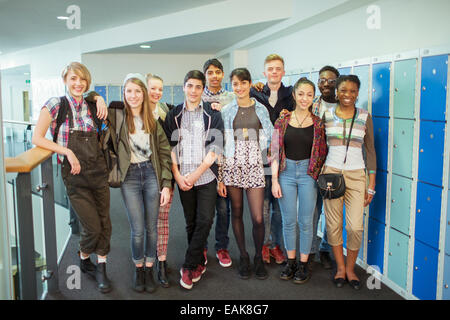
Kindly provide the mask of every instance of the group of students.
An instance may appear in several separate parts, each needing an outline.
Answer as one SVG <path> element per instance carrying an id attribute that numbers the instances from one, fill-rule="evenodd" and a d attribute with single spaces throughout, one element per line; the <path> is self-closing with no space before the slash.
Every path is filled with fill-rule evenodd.
<path id="1" fill-rule="evenodd" d="M 371 116 L 368 112 L 355 106 L 360 86 L 359 77 L 352 75 L 341 76 L 335 68 L 326 66 L 320 70 L 318 84 L 321 95 L 316 97 L 315 84 L 306 78 L 301 78 L 292 86 L 283 86 L 284 59 L 274 53 L 265 59 L 264 72 L 267 82 L 254 84 L 247 68 L 234 68 L 229 77 L 233 92 L 222 89 L 223 65 L 216 59 L 207 60 L 202 71 L 192 70 L 185 75 L 183 86 L 185 101 L 177 106 L 161 103 L 163 80 L 155 75 L 128 74 L 123 83 L 123 101 L 114 101 L 107 107 L 102 97 L 93 92 L 86 96 L 92 79 L 88 70 L 82 63 L 72 62 L 63 70 L 62 77 L 67 89 L 65 96 L 51 98 L 42 107 L 33 137 L 33 144 L 57 152 L 69 200 L 80 221 L 82 228 L 79 246 L 80 270 L 95 278 L 99 292 L 108 293 L 112 287 L 106 273 L 106 259 L 110 248 L 111 226 L 109 211 L 108 169 L 98 138 L 102 130 L 110 130 L 112 147 L 118 158 L 122 193 L 131 229 L 131 251 L 135 269 L 131 287 L 138 292 L 154 292 L 158 286 L 170 287 L 166 259 L 169 234 L 169 213 L 176 183 L 185 217 L 188 245 L 180 272 L 180 286 L 190 290 L 206 271 L 208 245 L 207 240 L 215 217 L 216 256 L 223 268 L 233 264 L 228 249 L 230 220 L 239 251 L 238 276 L 247 280 L 254 271 L 256 279 L 267 279 L 266 265 L 272 256 L 278 264 L 284 264 L 280 273 L 281 279 L 304 283 L 311 277 L 310 262 L 320 246 L 320 260 L 326 268 L 331 268 L 330 245 L 338 267 L 333 282 L 340 288 L 347 282 L 357 290 L 361 286 L 354 268 L 363 233 L 363 211 L 375 194 L 376 159 Z M 346 185 L 345 195 L 337 199 L 321 199 L 316 182 L 320 173 L 343 173 Z M 253 269 L 246 246 L 243 218 L 243 195 L 245 189 L 251 216 L 254 246 Z M 327 224 L 322 239 L 317 237 L 317 227 L 323 205 Z M 346 207 L 347 261 L 343 258 L 343 203 Z M 62 120 L 57 115 L 64 105 L 69 107 L 68 115 Z M 300 230 L 299 261 L 296 250 L 297 222 Z M 45 138 L 49 126 L 54 141 Z M 91 261 L 90 254 L 97 254 L 97 265 Z M 281 249 L 282 237 L 288 258 Z M 157 264 L 157 282 L 152 268 Z"/>

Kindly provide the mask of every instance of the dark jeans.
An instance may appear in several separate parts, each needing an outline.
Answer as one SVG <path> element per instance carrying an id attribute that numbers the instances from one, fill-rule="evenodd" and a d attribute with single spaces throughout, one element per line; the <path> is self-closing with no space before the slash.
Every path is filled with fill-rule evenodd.
<path id="1" fill-rule="evenodd" d="M 222 249 L 228 249 L 229 242 L 229 238 L 228 234 L 231 216 L 230 201 L 229 197 L 224 198 L 218 195 L 216 202 L 216 214 L 215 233 L 215 237 L 216 241 L 215 248 L 216 252 Z M 205 248 L 209 248 L 207 242 Z"/>
<path id="2" fill-rule="evenodd" d="M 183 208 L 185 217 L 188 246 L 185 257 L 185 261 L 183 265 L 183 269 L 194 270 L 199 264 L 203 266 L 205 261 L 203 253 L 206 243 L 214 218 L 217 193 L 217 181 L 215 180 L 207 184 L 193 187 L 187 191 L 183 191 L 179 189 L 180 198 Z"/>
<path id="3" fill-rule="evenodd" d="M 273 196 L 271 188 L 272 188 L 271 176 L 265 176 L 265 180 L 266 186 L 265 186 L 264 209 L 264 215 L 265 233 L 264 244 L 273 249 L 277 245 L 281 247 L 283 234 L 282 230 L 282 219 L 281 212 L 279 204 L 278 199 Z"/>

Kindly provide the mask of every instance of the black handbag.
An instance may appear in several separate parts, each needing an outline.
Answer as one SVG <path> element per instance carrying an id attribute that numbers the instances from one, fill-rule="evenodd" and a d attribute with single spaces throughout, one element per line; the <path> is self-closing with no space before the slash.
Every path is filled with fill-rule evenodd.
<path id="1" fill-rule="evenodd" d="M 344 177 L 342 173 L 342 169 L 341 173 L 337 173 L 319 174 L 317 182 L 318 186 L 321 196 L 325 199 L 334 199 L 342 197 L 345 193 L 345 189 L 346 189 Z M 344 165 L 346 163 L 347 155 L 348 150 L 351 137 L 351 134 L 355 118 L 356 112 L 356 107 L 355 109 L 351 123 L 349 135 L 346 148 L 346 153 L 344 161 Z"/>

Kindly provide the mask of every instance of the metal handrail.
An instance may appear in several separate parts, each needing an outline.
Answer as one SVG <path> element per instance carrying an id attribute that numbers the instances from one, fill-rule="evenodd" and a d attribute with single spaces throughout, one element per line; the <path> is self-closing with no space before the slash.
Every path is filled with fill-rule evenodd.
<path id="1" fill-rule="evenodd" d="M 22 121 L 10 120 L 3 120 L 4 123 L 9 123 L 13 124 L 26 125 L 36 126 L 36 123 Z"/>

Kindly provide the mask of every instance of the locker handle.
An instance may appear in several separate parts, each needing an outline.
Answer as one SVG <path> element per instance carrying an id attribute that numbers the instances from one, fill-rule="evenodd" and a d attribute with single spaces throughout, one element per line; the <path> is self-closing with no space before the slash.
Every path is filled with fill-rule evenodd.
<path id="1" fill-rule="evenodd" d="M 419 209 L 416 211 L 419 213 L 422 211 Z"/>
<path id="2" fill-rule="evenodd" d="M 399 146 L 396 144 L 394 144 L 394 148 L 397 148 Z"/>
<path id="3" fill-rule="evenodd" d="M 447 283 L 445 286 L 445 289 L 449 289 L 447 288 L 449 287 Z"/>
<path id="4" fill-rule="evenodd" d="M 418 267 L 416 265 L 415 270 L 418 270 Z"/>
<path id="5" fill-rule="evenodd" d="M 394 203 L 395 201 L 395 199 L 392 199 L 391 202 Z"/>

